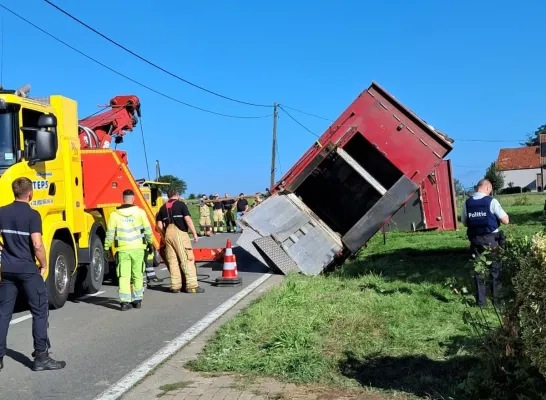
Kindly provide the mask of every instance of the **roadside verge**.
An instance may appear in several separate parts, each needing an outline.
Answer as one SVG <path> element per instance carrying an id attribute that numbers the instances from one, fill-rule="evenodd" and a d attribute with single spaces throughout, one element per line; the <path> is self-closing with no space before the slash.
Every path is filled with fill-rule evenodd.
<path id="1" fill-rule="evenodd" d="M 267 289 L 282 281 L 282 276 L 269 274 L 265 274 L 222 304 L 199 321 L 191 328 L 184 332 L 165 346 L 144 362 L 138 366 L 124 377 L 95 398 L 95 400 L 115 400 L 120 399 L 123 395 L 131 390 L 136 384 L 140 382 L 139 387 L 145 386 L 148 379 L 153 378 L 153 375 L 146 377 L 169 358 L 191 342 L 212 325 L 217 328 L 213 328 L 211 335 L 222 324 L 251 302 L 255 298 L 259 297 Z M 199 337 L 198 342 L 202 341 L 203 346 L 207 339 Z M 143 396 L 139 399 L 149 398 Z M 267 284 L 262 286 L 268 280 Z"/>

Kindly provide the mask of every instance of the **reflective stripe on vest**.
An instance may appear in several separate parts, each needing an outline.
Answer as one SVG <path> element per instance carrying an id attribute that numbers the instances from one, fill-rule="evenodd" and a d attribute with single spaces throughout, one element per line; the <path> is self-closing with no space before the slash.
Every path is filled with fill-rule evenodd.
<path id="1" fill-rule="evenodd" d="M 144 232 L 144 227 L 140 218 L 140 214 L 127 216 L 123 215 L 118 212 L 117 223 L 114 241 L 115 248 L 142 248 L 146 244 Z"/>

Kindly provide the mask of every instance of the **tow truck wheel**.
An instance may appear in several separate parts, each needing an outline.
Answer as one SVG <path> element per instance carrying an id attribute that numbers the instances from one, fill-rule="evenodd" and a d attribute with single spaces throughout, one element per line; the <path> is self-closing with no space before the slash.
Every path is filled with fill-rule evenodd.
<path id="1" fill-rule="evenodd" d="M 92 294 L 97 293 L 100 289 L 104 280 L 105 264 L 106 262 L 104 252 L 103 243 L 99 236 L 94 235 L 91 242 L 91 260 L 89 264 L 85 266 L 84 270 L 85 276 L 82 281 L 81 286 L 82 292 L 85 294 Z"/>
<path id="2" fill-rule="evenodd" d="M 75 267 L 75 258 L 73 248 L 61 240 L 55 239 L 52 243 L 50 251 L 49 272 L 47 280 L 48 300 L 50 307 L 54 309 L 58 309 L 63 307 L 68 297 L 70 289 L 70 279 Z"/>

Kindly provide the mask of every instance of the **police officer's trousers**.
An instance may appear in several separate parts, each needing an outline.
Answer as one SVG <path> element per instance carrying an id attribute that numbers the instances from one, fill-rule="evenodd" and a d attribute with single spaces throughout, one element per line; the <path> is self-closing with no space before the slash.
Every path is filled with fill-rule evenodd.
<path id="1" fill-rule="evenodd" d="M 117 266 L 117 274 L 119 282 L 119 298 L 121 303 L 125 303 L 142 301 L 144 290 L 144 272 L 145 266 L 144 253 L 145 253 L 144 249 L 130 249 L 116 252 Z"/>
<path id="2" fill-rule="evenodd" d="M 36 269 L 36 273 L 17 273 L 3 272 L 0 284 L 0 357 L 5 357 L 7 349 L 7 335 L 18 293 L 21 290 L 25 293 L 32 316 L 32 332 L 34 344 L 34 349 L 37 354 L 47 354 L 49 347 L 49 342 L 47 333 L 48 321 L 48 313 L 49 307 L 45 283 L 42 277 Z"/>
<path id="3" fill-rule="evenodd" d="M 171 289 L 177 291 L 181 289 L 187 290 L 197 288 L 198 284 L 196 271 L 195 260 L 190 238 L 187 232 L 183 232 L 173 224 L 169 224 L 165 232 L 166 253 L 167 263 L 171 278 Z M 182 269 L 183 277 L 180 275 Z"/>
<path id="4" fill-rule="evenodd" d="M 476 237 L 470 239 L 472 253 L 477 256 L 484 252 L 487 247 L 493 249 L 495 249 L 498 245 L 496 232 Z M 501 285 L 500 272 L 501 274 L 501 265 L 495 260 L 490 267 L 490 284 L 489 286 L 494 304 L 497 304 L 497 295 Z M 475 296 L 477 304 L 482 307 L 487 304 L 487 292 L 486 277 L 476 273 L 474 274 L 475 290 Z"/>

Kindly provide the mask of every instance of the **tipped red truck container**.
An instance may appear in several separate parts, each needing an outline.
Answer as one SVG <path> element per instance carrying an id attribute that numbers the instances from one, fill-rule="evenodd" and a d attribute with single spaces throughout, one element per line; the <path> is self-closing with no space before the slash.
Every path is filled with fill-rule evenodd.
<path id="1" fill-rule="evenodd" d="M 262 262 L 283 272 L 298 271 L 308 275 L 317 275 L 332 263 L 341 262 L 361 248 L 420 188 L 423 181 L 442 164 L 443 159 L 453 148 L 453 140 L 433 128 L 404 106 L 374 81 L 369 88 L 362 92 L 317 141 L 271 190 L 272 195 L 237 221 L 243 229 L 243 233 L 236 243 Z"/>
<path id="2" fill-rule="evenodd" d="M 443 160 L 440 165 L 433 170 L 421 183 L 418 191 L 397 211 L 383 228 L 384 231 L 407 231 L 405 232 L 432 230 L 445 231 L 456 230 L 458 227 L 458 221 L 456 201 L 456 197 L 450 160 Z"/>

